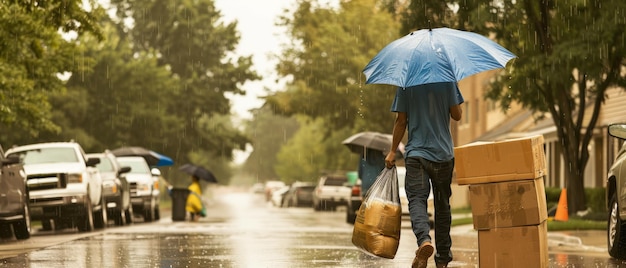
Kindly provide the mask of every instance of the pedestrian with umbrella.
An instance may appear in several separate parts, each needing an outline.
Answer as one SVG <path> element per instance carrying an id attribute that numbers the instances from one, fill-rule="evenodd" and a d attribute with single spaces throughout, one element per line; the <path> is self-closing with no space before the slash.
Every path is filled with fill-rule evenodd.
<path id="1" fill-rule="evenodd" d="M 385 157 L 387 152 L 391 146 L 392 139 L 392 135 L 369 131 L 360 132 L 349 137 L 342 142 L 342 144 L 346 145 L 352 152 L 360 155 L 358 165 L 358 176 L 361 181 L 361 196 L 365 195 L 380 173 L 385 167 Z"/>
<path id="2" fill-rule="evenodd" d="M 428 260 L 435 250 L 429 233 L 430 229 L 427 208 L 427 201 L 432 183 L 435 211 L 435 220 L 434 224 L 437 252 L 434 258 L 437 268 L 444 268 L 454 259 L 450 250 L 452 243 L 450 235 L 451 214 L 449 201 L 452 193 L 450 188 L 454 166 L 453 140 L 450 131 L 450 118 L 459 121 L 462 116 L 461 105 L 464 101 L 457 87 L 457 82 L 466 77 L 480 72 L 504 67 L 515 55 L 491 40 L 479 34 L 445 28 L 418 30 L 389 44 L 378 53 L 364 69 L 368 84 L 388 84 L 398 86 L 391 108 L 396 114 L 391 147 L 385 158 L 386 167 L 395 166 L 396 150 L 404 134 L 408 129 L 408 141 L 405 147 L 405 159 L 406 173 L 405 188 L 409 204 L 409 212 L 411 217 L 412 229 L 417 239 L 418 248 L 412 264 L 413 268 L 427 268 Z"/>
<path id="3" fill-rule="evenodd" d="M 200 179 L 213 183 L 217 183 L 215 176 L 209 171 L 203 167 L 192 164 L 185 164 L 178 169 L 190 175 L 192 180 L 191 184 L 188 186 L 189 194 L 187 198 L 186 209 L 190 216 L 190 220 L 195 222 L 199 221 L 200 217 L 206 217 L 206 207 L 202 199 L 202 189 L 200 185 Z"/>

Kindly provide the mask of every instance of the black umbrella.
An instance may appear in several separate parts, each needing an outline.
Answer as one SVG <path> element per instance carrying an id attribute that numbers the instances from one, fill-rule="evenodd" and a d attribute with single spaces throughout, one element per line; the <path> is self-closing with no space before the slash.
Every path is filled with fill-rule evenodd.
<path id="1" fill-rule="evenodd" d="M 115 156 L 139 156 L 143 157 L 150 166 L 168 166 L 173 165 L 173 160 L 168 157 L 147 149 L 142 147 L 134 146 L 130 147 L 122 147 L 115 149 L 111 151 Z"/>
<path id="2" fill-rule="evenodd" d="M 208 182 L 217 183 L 217 180 L 213 173 L 203 167 L 192 164 L 184 164 L 178 169 L 188 174 L 196 177 L 202 180 L 204 180 Z"/>
<path id="3" fill-rule="evenodd" d="M 388 152 L 391 146 L 392 142 L 392 134 L 385 134 L 377 132 L 361 132 L 351 136 L 343 141 L 342 144 L 346 145 L 352 152 L 361 154 L 365 152 L 365 149 L 373 149 L 384 153 Z M 401 153 L 404 153 L 404 145 L 401 142 L 398 149 Z"/>

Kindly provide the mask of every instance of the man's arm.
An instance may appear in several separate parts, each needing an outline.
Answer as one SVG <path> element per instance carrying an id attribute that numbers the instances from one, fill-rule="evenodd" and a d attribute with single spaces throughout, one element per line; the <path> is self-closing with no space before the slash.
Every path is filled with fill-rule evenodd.
<path id="1" fill-rule="evenodd" d="M 390 150 L 387 155 L 385 159 L 386 167 L 389 168 L 395 165 L 395 161 L 396 157 L 395 155 L 399 145 L 404 135 L 406 129 L 407 121 L 407 114 L 404 112 L 397 112 L 396 120 L 395 120 L 392 137 L 392 144 Z"/>
<path id="2" fill-rule="evenodd" d="M 455 121 L 459 121 L 462 117 L 462 109 L 460 105 L 458 104 L 459 105 L 452 106 L 449 110 L 451 118 L 455 120 Z"/>

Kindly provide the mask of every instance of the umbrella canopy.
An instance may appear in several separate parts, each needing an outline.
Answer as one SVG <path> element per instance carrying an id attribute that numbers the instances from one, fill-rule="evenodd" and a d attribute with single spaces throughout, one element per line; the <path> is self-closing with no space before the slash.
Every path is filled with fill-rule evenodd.
<path id="1" fill-rule="evenodd" d="M 361 154 L 365 152 L 366 149 L 372 149 L 380 151 L 384 153 L 388 152 L 391 146 L 392 142 L 392 135 L 375 132 L 360 132 L 349 137 L 342 142 L 342 144 L 346 145 L 352 152 Z M 404 146 L 402 142 L 398 148 L 401 153 L 404 153 Z"/>
<path id="2" fill-rule="evenodd" d="M 446 28 L 434 28 L 415 31 L 390 43 L 379 52 L 367 65 L 363 71 L 366 77 L 366 84 L 385 84 L 398 86 L 403 88 L 425 84 L 443 82 L 457 82 L 467 77 L 481 72 L 505 67 L 508 62 L 516 56 L 503 47 L 480 34 Z"/>
<path id="3" fill-rule="evenodd" d="M 203 167 L 188 163 L 181 166 L 179 169 L 180 170 L 190 175 L 198 177 L 200 179 L 208 182 L 217 183 L 217 180 L 213 173 Z"/>
<path id="4" fill-rule="evenodd" d="M 111 151 L 115 156 L 138 156 L 143 157 L 150 166 L 169 166 L 174 164 L 173 160 L 166 156 L 147 149 L 142 147 L 134 146 L 129 147 L 122 147 L 115 149 Z"/>

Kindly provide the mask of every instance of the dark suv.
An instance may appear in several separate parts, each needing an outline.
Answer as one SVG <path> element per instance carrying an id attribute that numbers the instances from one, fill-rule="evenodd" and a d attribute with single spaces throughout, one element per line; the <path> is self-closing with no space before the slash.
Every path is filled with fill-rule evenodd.
<path id="1" fill-rule="evenodd" d="M 611 136 L 618 138 L 621 145 L 620 149 L 616 154 L 615 160 L 608 172 L 606 195 L 609 217 L 607 232 L 608 250 L 609 255 L 618 259 L 626 259 L 626 199 L 623 198 L 626 196 L 626 142 L 623 141 L 626 139 L 626 124 L 614 124 L 609 126 L 608 131 Z"/>
<path id="2" fill-rule="evenodd" d="M 0 237 L 5 238 L 9 238 L 14 235 L 16 239 L 20 240 L 29 238 L 31 229 L 30 221 L 28 189 L 26 185 L 26 175 L 18 157 L 4 158 L 4 152 L 0 145 L 0 159 L 1 163 L 0 184 Z"/>

